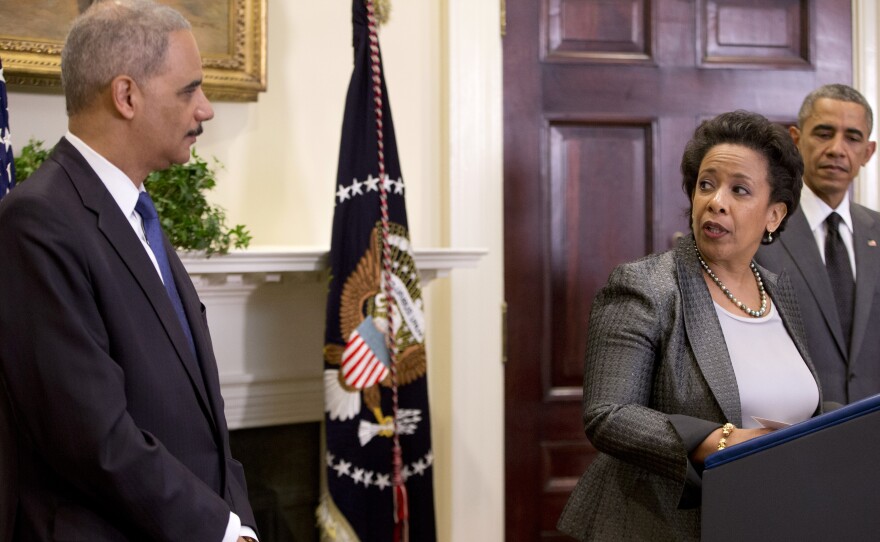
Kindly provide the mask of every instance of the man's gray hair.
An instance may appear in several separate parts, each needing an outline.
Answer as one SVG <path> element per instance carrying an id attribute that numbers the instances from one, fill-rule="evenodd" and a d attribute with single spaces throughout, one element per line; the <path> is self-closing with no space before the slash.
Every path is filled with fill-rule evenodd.
<path id="1" fill-rule="evenodd" d="M 74 21 L 68 35 L 61 55 L 62 79 L 68 115 L 73 115 L 83 110 L 119 75 L 128 75 L 141 84 L 159 73 L 163 66 L 169 40 L 169 34 L 175 31 L 192 29 L 190 23 L 176 10 L 149 0 L 103 0 L 95 3 Z"/>
<path id="2" fill-rule="evenodd" d="M 821 98 L 826 98 L 839 101 L 854 103 L 862 106 L 865 112 L 865 116 L 868 132 L 865 137 L 870 136 L 873 126 L 873 115 L 872 108 L 862 94 L 853 88 L 849 86 L 841 84 L 829 84 L 820 87 L 811 92 L 804 100 L 800 109 L 798 116 L 798 127 L 802 129 L 808 117 L 812 114 L 815 102 Z"/>

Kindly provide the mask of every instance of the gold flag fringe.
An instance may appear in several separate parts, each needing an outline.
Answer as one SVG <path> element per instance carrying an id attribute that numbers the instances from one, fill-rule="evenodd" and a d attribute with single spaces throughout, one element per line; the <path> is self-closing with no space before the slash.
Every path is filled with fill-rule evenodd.
<path id="1" fill-rule="evenodd" d="M 357 535 L 342 513 L 338 509 L 330 496 L 329 492 L 323 492 L 319 505 L 316 511 L 316 517 L 320 532 L 320 542 L 360 542 Z"/>
<path id="2" fill-rule="evenodd" d="M 380 25 L 385 25 L 390 18 L 391 6 L 391 0 L 374 0 L 374 4 L 375 14 L 377 20 Z"/>

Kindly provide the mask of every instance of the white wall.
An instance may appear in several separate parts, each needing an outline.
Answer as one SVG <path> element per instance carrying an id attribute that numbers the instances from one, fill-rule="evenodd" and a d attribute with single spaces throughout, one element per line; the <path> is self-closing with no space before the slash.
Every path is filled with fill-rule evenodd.
<path id="1" fill-rule="evenodd" d="M 406 189 L 411 236 L 416 247 L 488 248 L 489 254 L 475 270 L 454 270 L 451 278 L 434 281 L 427 289 L 429 373 L 436 466 L 435 477 L 439 540 L 503 540 L 503 369 L 501 365 L 502 244 L 501 115 L 501 63 L 498 0 L 444 0 L 430 2 L 392 1 L 391 21 L 379 33 Z M 345 95 L 352 66 L 350 1 L 270 0 L 268 27 L 268 91 L 255 103 L 214 103 L 216 118 L 207 124 L 196 149 L 206 157 L 215 156 L 225 165 L 210 200 L 226 208 L 230 222 L 247 224 L 254 237 L 253 245 L 329 247 L 338 149 Z M 19 148 L 32 136 L 53 144 L 66 130 L 63 97 L 12 90 L 9 97 L 14 145 Z M 321 363 L 317 358 L 302 363 Z"/>

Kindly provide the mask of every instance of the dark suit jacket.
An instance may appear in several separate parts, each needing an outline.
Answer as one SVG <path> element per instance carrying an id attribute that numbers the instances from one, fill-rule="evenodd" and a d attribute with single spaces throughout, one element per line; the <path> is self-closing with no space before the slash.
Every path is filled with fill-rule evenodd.
<path id="1" fill-rule="evenodd" d="M 0 372 L 5 388 L 0 407 L 12 421 L 13 439 L 0 442 L 15 455 L 18 480 L 15 540 L 150 540 L 219 542 L 223 536 L 231 509 L 246 525 L 255 526 L 241 465 L 231 457 L 217 369 L 203 305 L 177 256 L 166 241 L 172 272 L 184 306 L 198 354 L 194 356 L 161 281 L 144 248 L 111 195 L 75 148 L 63 138 L 39 171 L 0 202 L 0 301 Z"/>
<path id="2" fill-rule="evenodd" d="M 694 470 L 688 459 L 693 434 L 706 435 L 727 421 L 741 427 L 742 415 L 737 382 L 717 315 L 693 248 L 693 236 L 683 238 L 676 249 L 617 267 L 595 300 L 591 313 L 584 383 L 584 421 L 586 434 L 600 453 L 576 486 L 559 521 L 559 529 L 582 540 L 700 540 L 700 508 L 683 509 L 683 496 L 692 490 Z M 806 348 L 803 329 L 792 290 L 786 278 L 761 270 L 766 290 L 796 346 L 815 376 Z"/>
<path id="3" fill-rule="evenodd" d="M 856 289 L 851 341 L 847 350 L 836 307 L 833 290 L 817 245 L 802 210 L 798 209 L 790 218 L 785 231 L 778 241 L 759 250 L 757 259 L 760 264 L 777 273 L 786 269 L 794 287 L 807 332 L 807 341 L 811 356 L 819 374 L 826 400 L 842 403 L 848 403 L 880 392 L 880 279 L 880 214 L 857 204 L 851 204 L 851 214 L 853 221 L 853 243 L 856 265 Z"/>

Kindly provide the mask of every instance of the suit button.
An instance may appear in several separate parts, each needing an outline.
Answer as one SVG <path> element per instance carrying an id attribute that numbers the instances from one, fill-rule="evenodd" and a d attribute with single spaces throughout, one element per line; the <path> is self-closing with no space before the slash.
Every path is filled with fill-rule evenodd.
<path id="1" fill-rule="evenodd" d="M 856 376 L 854 373 L 850 373 L 848 376 L 848 380 L 851 381 L 855 380 Z"/>

